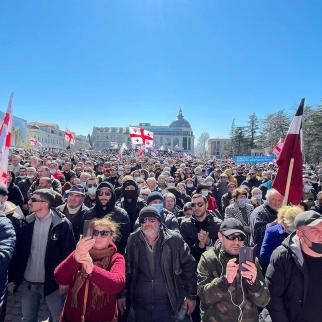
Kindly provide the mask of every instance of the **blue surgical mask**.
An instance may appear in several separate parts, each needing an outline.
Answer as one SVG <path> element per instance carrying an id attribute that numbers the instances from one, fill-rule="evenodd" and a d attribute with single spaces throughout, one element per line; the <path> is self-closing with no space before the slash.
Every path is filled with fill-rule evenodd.
<path id="1" fill-rule="evenodd" d="M 193 186 L 193 183 L 187 183 L 187 188 L 193 188 L 194 184 Z"/>
<path id="2" fill-rule="evenodd" d="M 209 192 L 207 191 L 209 190 L 202 190 L 201 193 L 203 196 L 207 197 Z"/>
<path id="3" fill-rule="evenodd" d="M 153 204 L 152 206 L 157 210 L 159 214 L 162 212 L 163 208 L 163 204 Z"/>
<path id="4" fill-rule="evenodd" d="M 244 206 L 248 203 L 248 199 L 240 199 L 237 201 L 239 206 Z"/>

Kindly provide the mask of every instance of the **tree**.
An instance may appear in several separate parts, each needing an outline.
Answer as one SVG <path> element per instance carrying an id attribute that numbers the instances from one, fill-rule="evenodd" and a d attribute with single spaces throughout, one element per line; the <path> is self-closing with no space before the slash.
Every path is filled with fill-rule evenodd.
<path id="1" fill-rule="evenodd" d="M 208 133 L 207 132 L 203 132 L 199 137 L 198 142 L 196 148 L 196 153 L 199 157 L 206 158 L 207 156 L 207 149 L 206 145 L 210 137 Z"/>
<path id="2" fill-rule="evenodd" d="M 256 143 L 255 143 L 257 135 L 257 132 L 259 128 L 259 122 L 257 117 L 255 113 L 254 113 L 249 116 L 248 126 L 246 128 L 249 144 L 249 149 L 252 149 L 256 147 Z"/>
<path id="3" fill-rule="evenodd" d="M 248 140 L 246 134 L 246 128 L 244 127 L 239 126 L 235 128 L 235 130 L 233 138 L 233 145 L 234 155 L 232 156 L 241 155 L 245 155 L 249 154 L 249 149 Z"/>
<path id="4" fill-rule="evenodd" d="M 258 143 L 262 148 L 267 147 L 272 147 L 278 142 L 280 138 L 284 138 L 289 128 L 291 119 L 283 110 L 278 111 L 278 112 L 270 114 L 262 121 Z"/>

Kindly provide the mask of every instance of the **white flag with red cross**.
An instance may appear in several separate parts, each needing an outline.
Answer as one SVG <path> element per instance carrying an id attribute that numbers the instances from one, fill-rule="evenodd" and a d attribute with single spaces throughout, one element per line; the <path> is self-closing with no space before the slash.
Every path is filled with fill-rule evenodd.
<path id="1" fill-rule="evenodd" d="M 13 98 L 13 93 L 11 93 L 8 105 L 7 111 L 5 114 L 1 123 L 0 134 L 0 179 L 3 184 L 7 184 L 8 159 L 10 145 L 12 128 L 12 121 L 13 113 L 12 115 L 13 105 L 12 106 Z"/>
<path id="2" fill-rule="evenodd" d="M 65 140 L 70 144 L 75 144 L 75 138 L 71 131 L 67 130 L 65 130 Z"/>
<path id="3" fill-rule="evenodd" d="M 284 144 L 284 141 L 281 137 L 279 140 L 273 148 L 272 151 L 272 153 L 276 155 L 277 158 L 282 149 Z"/>
<path id="4" fill-rule="evenodd" d="M 146 146 L 152 146 L 153 144 L 153 132 L 148 131 L 142 128 L 133 127 L 129 127 L 129 131 L 132 144 L 136 145 L 141 144 L 145 145 Z"/>

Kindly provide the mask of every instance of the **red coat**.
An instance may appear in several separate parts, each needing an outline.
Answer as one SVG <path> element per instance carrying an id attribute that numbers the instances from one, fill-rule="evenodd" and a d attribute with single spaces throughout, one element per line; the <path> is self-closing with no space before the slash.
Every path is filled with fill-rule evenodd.
<path id="1" fill-rule="evenodd" d="M 113 318 L 117 316 L 117 308 L 116 299 L 118 294 L 123 288 L 125 284 L 125 261 L 123 256 L 116 252 L 111 258 L 110 264 L 107 270 L 94 265 L 93 271 L 89 276 L 89 283 L 87 307 L 85 317 L 85 322 L 104 322 L 113 320 Z M 74 259 L 74 251 L 62 262 L 57 267 L 54 272 L 57 283 L 64 285 L 69 285 L 69 289 L 68 293 L 62 314 L 61 321 L 66 322 L 80 322 L 83 309 L 85 284 L 83 284 L 78 294 L 78 303 L 77 308 L 71 307 L 71 291 L 77 271 L 81 269 L 81 264 Z M 108 302 L 103 308 L 98 310 L 93 308 L 91 305 L 91 292 L 93 287 L 93 283 L 106 293 L 109 298 Z"/>
<path id="2" fill-rule="evenodd" d="M 207 200 L 208 200 L 208 204 L 207 209 L 211 211 L 214 210 L 218 208 L 217 206 L 216 199 L 213 197 L 208 195 Z"/>

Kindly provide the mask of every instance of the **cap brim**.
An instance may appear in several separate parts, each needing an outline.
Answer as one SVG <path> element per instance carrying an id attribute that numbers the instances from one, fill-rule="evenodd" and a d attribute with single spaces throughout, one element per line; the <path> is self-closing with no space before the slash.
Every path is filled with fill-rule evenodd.
<path id="1" fill-rule="evenodd" d="M 306 226 L 313 227 L 321 223 L 322 223 L 322 219 L 317 219 L 315 220 Z"/>
<path id="2" fill-rule="evenodd" d="M 79 194 L 85 196 L 85 193 L 84 193 L 77 191 L 70 191 L 67 193 L 72 193 Z"/>
<path id="3" fill-rule="evenodd" d="M 226 236 L 233 235 L 231 234 L 237 233 L 244 234 L 242 235 L 246 236 L 246 233 L 241 230 L 235 229 L 231 229 L 227 230 L 223 232 L 222 233 Z"/>

